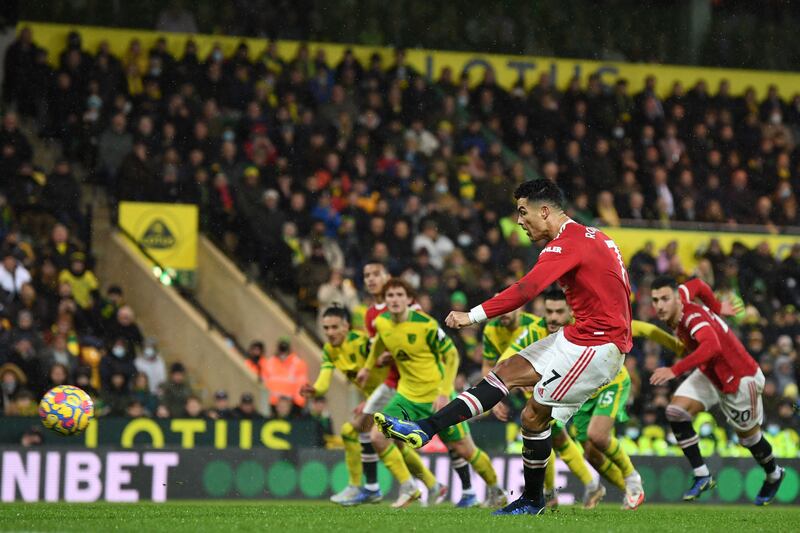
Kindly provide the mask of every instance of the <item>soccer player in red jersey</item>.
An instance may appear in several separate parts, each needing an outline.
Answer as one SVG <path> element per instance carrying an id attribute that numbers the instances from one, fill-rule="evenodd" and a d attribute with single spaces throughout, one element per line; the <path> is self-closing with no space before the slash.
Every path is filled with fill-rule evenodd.
<path id="1" fill-rule="evenodd" d="M 679 286 L 671 277 L 661 277 L 653 281 L 651 288 L 652 300 L 659 318 L 676 330 L 676 334 L 686 347 L 687 355 L 672 366 L 656 369 L 650 379 L 652 385 L 661 385 L 681 375 L 689 374 L 676 391 L 665 413 L 676 439 L 694 470 L 694 482 L 682 498 L 687 501 L 693 500 L 717 485 L 700 453 L 699 438 L 692 425 L 693 417 L 718 403 L 729 423 L 735 430 L 742 445 L 747 447 L 766 473 L 766 478 L 755 500 L 755 505 L 767 505 L 775 498 L 784 476 L 784 470 L 776 465 L 769 442 L 763 437 L 760 427 L 763 420 L 762 394 L 765 379 L 761 369 L 719 314 L 732 314 L 732 309 L 716 300 L 710 288 L 701 280 L 696 279 Z M 693 303 L 694 298 L 699 298 L 704 305 Z"/>
<path id="2" fill-rule="evenodd" d="M 524 182 L 516 190 L 518 221 L 532 241 L 548 241 L 532 270 L 512 286 L 468 312 L 450 312 L 445 323 L 452 328 L 463 328 L 509 312 L 520 307 L 558 280 L 573 310 L 575 321 L 557 332 L 534 343 L 495 367 L 483 380 L 429 418 L 411 423 L 376 412 L 375 419 L 386 435 L 419 447 L 426 443 L 435 433 L 489 410 L 506 396 L 510 388 L 534 386 L 534 393 L 522 413 L 523 455 L 525 490 L 519 499 L 500 510 L 496 514 L 539 514 L 544 511 L 543 486 L 545 468 L 551 452 L 550 419 L 565 421 L 600 387 L 610 382 L 621 369 L 625 354 L 632 348 L 631 331 L 630 284 L 620 252 L 614 242 L 599 230 L 576 223 L 563 211 L 563 195 L 555 184 L 545 179 Z"/>

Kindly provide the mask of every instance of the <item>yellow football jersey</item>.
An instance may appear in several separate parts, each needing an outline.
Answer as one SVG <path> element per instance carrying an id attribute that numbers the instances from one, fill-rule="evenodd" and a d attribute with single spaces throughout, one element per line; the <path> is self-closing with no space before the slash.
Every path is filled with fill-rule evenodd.
<path id="1" fill-rule="evenodd" d="M 544 335 L 546 335 L 546 327 L 542 318 L 530 313 L 522 312 L 519 317 L 519 325 L 513 329 L 506 328 L 500 322 L 499 317 L 488 322 L 484 328 L 483 333 L 483 357 L 486 361 L 497 362 L 508 348 L 513 341 L 518 338 L 531 327 L 537 328 L 544 327 Z"/>
<path id="2" fill-rule="evenodd" d="M 384 381 L 388 373 L 388 367 L 373 369 L 367 382 L 363 389 L 358 386 L 355 380 L 357 373 L 365 365 L 369 351 L 369 338 L 365 333 L 358 331 L 350 331 L 342 344 L 335 347 L 327 342 L 323 347 L 323 358 L 319 376 L 314 384 L 317 394 L 322 395 L 328 391 L 334 369 L 341 371 L 350 382 L 358 387 L 365 397 L 372 393 L 377 386 Z"/>
<path id="3" fill-rule="evenodd" d="M 378 356 L 386 350 L 392 354 L 400 376 L 397 391 L 409 400 L 422 403 L 431 402 L 448 387 L 443 383 L 452 372 L 452 358 L 457 356 L 457 351 L 451 341 L 433 318 L 421 311 L 409 310 L 408 318 L 404 322 L 394 323 L 389 312 L 381 314 L 375 320 L 376 335 L 366 364 L 366 368 L 372 368 Z"/>

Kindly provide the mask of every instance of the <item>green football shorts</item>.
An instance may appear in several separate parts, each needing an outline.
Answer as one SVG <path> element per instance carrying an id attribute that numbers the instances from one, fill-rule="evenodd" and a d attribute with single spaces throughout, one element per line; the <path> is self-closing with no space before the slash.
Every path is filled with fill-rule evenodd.
<path id="1" fill-rule="evenodd" d="M 416 402 L 409 400 L 398 392 L 381 412 L 402 419 L 404 418 L 403 409 L 406 412 L 411 420 L 418 420 L 432 416 L 434 414 L 432 402 L 428 403 Z M 443 443 L 457 442 L 470 434 L 469 426 L 465 421 L 454 426 L 447 428 L 438 434 Z M 452 394 L 451 399 L 455 398 L 455 394 Z"/>
<path id="2" fill-rule="evenodd" d="M 631 386 L 630 376 L 621 382 L 610 384 L 584 403 L 578 411 L 573 415 L 572 421 L 576 439 L 580 442 L 585 442 L 588 438 L 588 426 L 593 416 L 607 416 L 613 418 L 618 422 L 626 422 L 629 418 L 625 409 Z"/>

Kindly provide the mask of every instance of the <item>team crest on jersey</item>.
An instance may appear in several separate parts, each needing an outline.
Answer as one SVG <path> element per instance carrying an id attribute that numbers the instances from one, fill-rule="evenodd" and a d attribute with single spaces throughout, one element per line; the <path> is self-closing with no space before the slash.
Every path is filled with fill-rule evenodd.
<path id="1" fill-rule="evenodd" d="M 415 334 L 407 334 L 408 341 L 411 345 L 412 344 L 416 341 L 417 335 Z"/>

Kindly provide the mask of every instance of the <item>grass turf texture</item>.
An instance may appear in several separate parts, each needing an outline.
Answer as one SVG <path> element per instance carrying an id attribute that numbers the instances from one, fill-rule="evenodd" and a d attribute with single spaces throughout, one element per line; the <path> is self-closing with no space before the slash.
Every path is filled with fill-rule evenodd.
<path id="1" fill-rule="evenodd" d="M 436 533 L 501 530 L 505 533 L 543 527 L 547 531 L 591 532 L 618 531 L 748 531 L 795 531 L 800 521 L 800 507 L 779 505 L 762 508 L 740 505 L 731 506 L 646 504 L 634 512 L 622 512 L 616 504 L 604 504 L 592 511 L 585 511 L 575 506 L 564 506 L 556 512 L 537 517 L 493 517 L 484 509 L 457 509 L 449 505 L 427 508 L 416 505 L 398 512 L 385 504 L 348 508 L 342 508 L 326 502 L 273 501 L 229 502 L 212 501 L 124 504 L 28 504 L 22 503 L 0 504 L 0 531 L 77 531 L 84 533 L 99 531 L 167 531 L 171 533 L 217 531 L 229 533 L 243 531 L 319 532 L 323 531 L 368 532 L 415 532 Z"/>

